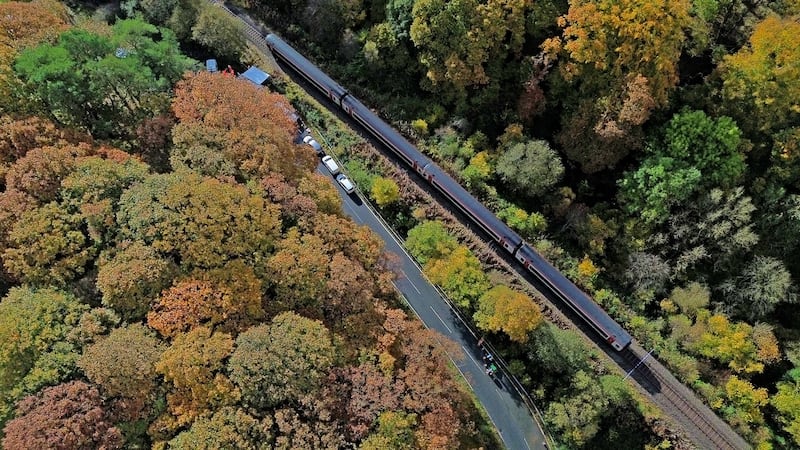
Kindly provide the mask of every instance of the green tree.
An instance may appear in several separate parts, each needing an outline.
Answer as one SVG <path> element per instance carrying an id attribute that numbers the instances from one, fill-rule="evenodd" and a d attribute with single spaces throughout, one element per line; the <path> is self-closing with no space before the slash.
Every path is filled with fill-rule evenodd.
<path id="1" fill-rule="evenodd" d="M 518 193 L 527 196 L 534 197 L 545 193 L 562 179 L 564 172 L 564 168 L 558 155 L 545 140 L 533 140 L 522 143 L 515 144 L 501 154 L 497 161 L 495 169 L 505 183 Z"/>
<path id="2" fill-rule="evenodd" d="M 626 211 L 630 214 L 640 216 L 645 223 L 660 223 L 667 219 L 671 207 L 687 199 L 694 191 L 700 182 L 702 175 L 698 169 L 691 167 L 685 167 L 680 161 L 673 158 L 660 156 L 653 156 L 645 159 L 637 170 L 625 173 L 624 177 L 618 181 L 619 189 L 618 197 Z"/>
<path id="3" fill-rule="evenodd" d="M 71 332 L 76 329 L 83 313 L 89 310 L 88 306 L 80 303 L 70 295 L 50 288 L 37 290 L 29 287 L 14 287 L 0 303 L 0 426 L 10 417 L 14 403 L 27 394 L 31 394 L 44 386 L 54 385 L 73 376 L 79 352 L 67 339 Z"/>
<path id="4" fill-rule="evenodd" d="M 335 353 L 330 334 L 322 323 L 308 319 L 291 312 L 286 312 L 275 317 L 270 324 L 257 326 L 241 334 L 237 339 L 237 347 L 230 359 L 228 366 L 231 378 L 241 391 L 244 404 L 262 411 L 289 402 L 296 402 L 304 395 L 319 389 L 319 383 L 333 363 Z"/>
<path id="5" fill-rule="evenodd" d="M 426 221 L 409 230 L 405 245 L 408 250 L 421 265 L 427 264 L 430 260 L 440 259 L 445 257 L 453 251 L 458 245 L 457 240 L 447 232 L 442 223 L 438 221 Z"/>
<path id="6" fill-rule="evenodd" d="M 480 298 L 474 318 L 478 327 L 486 331 L 503 331 L 515 342 L 523 343 L 527 341 L 529 333 L 538 327 L 543 320 L 540 308 L 531 298 L 523 293 L 513 290 L 507 286 L 499 285 L 489 290 Z"/>
<path id="7" fill-rule="evenodd" d="M 244 31 L 240 22 L 215 5 L 211 4 L 204 4 L 192 29 L 192 39 L 207 48 L 213 50 L 214 54 L 228 60 L 237 61 L 247 46 L 243 36 Z"/>
<path id="8" fill-rule="evenodd" d="M 756 256 L 744 269 L 738 276 L 723 283 L 720 288 L 726 295 L 726 304 L 735 311 L 752 321 L 766 318 L 780 303 L 791 303 L 796 301 L 795 288 L 790 274 L 785 267 L 784 263 L 772 257 Z"/>
<path id="9" fill-rule="evenodd" d="M 771 398 L 770 403 L 779 413 L 777 418 L 779 423 L 783 426 L 783 430 L 788 432 L 795 444 L 800 445 L 800 369 L 795 367 L 786 374 L 783 381 L 777 382 L 777 393 Z"/>
<path id="10" fill-rule="evenodd" d="M 391 179 L 379 177 L 374 180 L 371 191 L 371 195 L 379 207 L 385 207 L 397 202 L 400 198 L 399 187 L 395 181 Z"/>
<path id="11" fill-rule="evenodd" d="M 685 162 L 690 166 L 699 170 L 703 174 L 702 183 L 709 186 L 732 186 L 741 178 L 746 168 L 743 154 L 739 149 L 741 138 L 741 133 L 737 125 L 731 118 L 723 116 L 713 120 L 702 111 L 693 111 L 686 110 L 675 114 L 665 127 L 663 144 L 655 153 Z"/>
<path id="12" fill-rule="evenodd" d="M 511 205 L 497 212 L 497 217 L 504 221 L 513 229 L 520 233 L 526 239 L 533 240 L 539 236 L 547 229 L 547 223 L 545 217 L 541 214 L 537 212 L 527 213 L 524 209 Z"/>
<path id="13" fill-rule="evenodd" d="M 679 307 L 681 312 L 687 316 L 694 317 L 698 311 L 705 308 L 709 304 L 710 292 L 706 286 L 696 282 L 694 282 L 683 288 L 678 287 L 674 288 L 669 298 L 669 300 Z"/>
<path id="14" fill-rule="evenodd" d="M 526 345 L 526 349 L 529 360 L 537 362 L 535 368 L 545 373 L 547 378 L 555 380 L 570 379 L 578 370 L 588 370 L 589 352 L 586 346 L 577 334 L 569 330 L 562 330 L 550 324 L 544 324 L 533 331 L 531 337 Z"/>

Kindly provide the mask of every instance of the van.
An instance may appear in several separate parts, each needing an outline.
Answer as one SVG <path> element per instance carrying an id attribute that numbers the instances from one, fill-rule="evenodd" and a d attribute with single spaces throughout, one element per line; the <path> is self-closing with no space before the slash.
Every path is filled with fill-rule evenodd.
<path id="1" fill-rule="evenodd" d="M 343 174 L 336 175 L 336 180 L 339 184 L 345 191 L 346 193 L 351 194 L 356 190 L 354 185 L 347 176 Z"/>
<path id="2" fill-rule="evenodd" d="M 322 162 L 331 174 L 334 175 L 338 174 L 340 170 L 338 165 L 337 164 L 333 159 L 331 156 L 327 155 L 322 158 Z"/>

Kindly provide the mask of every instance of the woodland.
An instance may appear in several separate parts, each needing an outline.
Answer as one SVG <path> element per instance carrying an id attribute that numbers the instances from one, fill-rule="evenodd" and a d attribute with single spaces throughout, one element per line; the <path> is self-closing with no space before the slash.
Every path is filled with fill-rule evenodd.
<path id="1" fill-rule="evenodd" d="M 108 21 L 50 0 L 0 3 L 0 160 L 0 252 L 3 264 L 0 321 L 0 447 L 7 449 L 328 449 L 495 448 L 500 444 L 450 364 L 458 350 L 407 314 L 392 287 L 391 261 L 378 237 L 343 216 L 339 195 L 329 179 L 316 173 L 317 158 L 309 148 L 294 143 L 298 130 L 287 98 L 244 80 L 200 71 L 201 64 L 185 55 L 174 32 L 136 18 Z"/>
<path id="2" fill-rule="evenodd" d="M 379 240 L 343 219 L 334 188 L 313 174 L 314 155 L 290 143 L 296 128 L 284 115 L 290 104 L 327 137 L 349 174 L 401 235 L 428 275 L 496 346 L 544 413 L 545 424 L 560 448 L 689 448 L 685 440 L 566 324 L 550 322 L 540 301 L 492 261 L 486 250 L 403 174 L 292 84 L 276 76 L 275 93 L 209 74 L 183 76 L 210 54 L 237 67 L 258 61 L 236 22 L 201 0 L 125 0 L 116 8 L 89 3 L 0 2 L 0 160 L 0 239 L 5 293 L 0 305 L 0 425 L 4 448 L 18 448 L 50 429 L 81 429 L 75 436 L 50 435 L 41 446 L 129 448 L 494 448 L 497 444 L 452 377 L 437 339 L 403 313 L 389 285 L 391 260 L 381 254 Z M 590 295 L 758 450 L 800 447 L 800 310 L 798 303 L 800 199 L 800 5 L 796 0 L 239 0 L 233 3 L 270 26 L 400 129 Z"/>

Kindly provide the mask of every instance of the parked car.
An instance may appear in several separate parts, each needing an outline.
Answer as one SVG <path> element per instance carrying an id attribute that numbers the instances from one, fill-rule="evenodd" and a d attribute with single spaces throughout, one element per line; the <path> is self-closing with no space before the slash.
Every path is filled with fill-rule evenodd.
<path id="1" fill-rule="evenodd" d="M 343 189 L 349 194 L 353 193 L 355 190 L 355 186 L 347 176 L 343 174 L 336 175 L 336 180 Z"/>
<path id="2" fill-rule="evenodd" d="M 309 146 L 313 148 L 313 149 L 317 155 L 324 155 L 324 151 L 321 145 L 311 136 L 307 135 L 303 138 L 303 142 Z"/>
<path id="3" fill-rule="evenodd" d="M 331 156 L 327 155 L 322 158 L 322 162 L 332 175 L 334 175 L 338 174 L 340 170 L 338 165 L 337 164 L 333 159 Z"/>

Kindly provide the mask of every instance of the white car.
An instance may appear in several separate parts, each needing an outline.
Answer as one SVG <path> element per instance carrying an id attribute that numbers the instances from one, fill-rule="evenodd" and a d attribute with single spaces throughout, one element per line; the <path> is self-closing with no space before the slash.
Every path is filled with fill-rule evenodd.
<path id="1" fill-rule="evenodd" d="M 323 148 L 322 147 L 312 136 L 308 135 L 303 138 L 303 142 L 312 147 L 317 154 L 317 155 L 321 155 L 324 154 Z"/>
<path id="2" fill-rule="evenodd" d="M 334 175 L 338 174 L 340 170 L 338 165 L 337 164 L 333 159 L 331 156 L 327 155 L 322 158 L 322 162 L 332 175 Z"/>
<path id="3" fill-rule="evenodd" d="M 347 176 L 343 174 L 336 175 L 336 179 L 340 186 L 349 194 L 353 193 L 355 190 L 355 186 Z"/>

